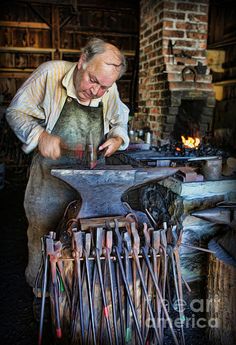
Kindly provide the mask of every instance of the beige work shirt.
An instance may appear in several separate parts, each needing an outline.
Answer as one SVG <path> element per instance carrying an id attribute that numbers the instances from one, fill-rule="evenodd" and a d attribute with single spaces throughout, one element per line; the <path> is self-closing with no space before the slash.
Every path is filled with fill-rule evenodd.
<path id="1" fill-rule="evenodd" d="M 37 147 L 39 137 L 44 130 L 51 133 L 59 117 L 67 96 L 74 98 L 79 102 L 76 96 L 73 81 L 73 73 L 78 63 L 67 62 L 67 61 L 54 60 L 41 64 L 30 76 L 19 89 L 10 104 L 6 112 L 6 119 L 10 126 L 17 136 L 23 143 L 22 149 L 25 153 L 29 153 Z M 127 133 L 127 126 L 129 110 L 125 104 L 120 99 L 116 83 L 114 83 L 101 98 L 92 100 L 90 106 L 97 106 L 101 100 L 103 104 L 104 134 L 108 134 L 108 137 L 120 136 L 125 143 L 119 149 L 124 150 L 129 145 L 129 139 Z"/>

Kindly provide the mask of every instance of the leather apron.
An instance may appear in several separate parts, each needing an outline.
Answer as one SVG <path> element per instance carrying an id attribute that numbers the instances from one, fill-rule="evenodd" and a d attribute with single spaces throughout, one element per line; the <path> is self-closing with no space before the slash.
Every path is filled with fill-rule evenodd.
<path id="1" fill-rule="evenodd" d="M 72 98 L 68 97 L 61 112 L 60 116 L 51 134 L 60 136 L 69 149 L 57 161 L 41 156 L 38 151 L 34 156 L 31 164 L 29 180 L 26 188 L 24 204 L 28 225 L 27 235 L 28 237 L 28 265 L 25 273 L 28 284 L 33 287 L 41 261 L 41 243 L 40 238 L 50 231 L 54 231 L 62 217 L 67 205 L 72 201 L 80 198 L 77 192 L 71 187 L 64 182 L 55 177 L 50 174 L 51 169 L 56 167 L 73 166 L 79 167 L 81 162 L 70 150 L 74 148 L 79 144 L 85 145 L 91 143 L 98 147 L 104 135 L 103 110 L 101 102 L 98 107 L 85 106 L 80 104 Z"/>

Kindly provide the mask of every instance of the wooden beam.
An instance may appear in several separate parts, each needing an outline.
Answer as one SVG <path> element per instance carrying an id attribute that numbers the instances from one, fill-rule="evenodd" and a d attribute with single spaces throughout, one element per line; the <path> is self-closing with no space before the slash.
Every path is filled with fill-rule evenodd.
<path id="1" fill-rule="evenodd" d="M 38 29 L 44 29 L 49 30 L 50 28 L 46 23 L 36 22 L 25 22 L 7 21 L 0 21 L 0 26 L 7 27 L 27 28 Z"/>
<path id="2" fill-rule="evenodd" d="M 53 48 L 43 48 L 25 47 L 0 47 L 0 52 L 9 52 L 20 53 L 18 52 L 27 53 L 54 53 L 55 51 L 55 49 Z"/>
<path id="3" fill-rule="evenodd" d="M 61 0 L 40 0 L 40 3 L 43 4 L 49 5 L 49 4 L 61 6 L 70 6 L 72 7 L 74 11 L 82 8 L 83 9 L 85 8 L 93 10 L 101 10 L 118 13 L 117 12 L 117 8 L 119 11 L 133 11 L 138 9 L 138 0 L 136 5 L 131 4 L 125 0 L 116 2 L 116 0 L 112 5 L 112 9 L 111 6 L 110 0 L 106 1 L 102 1 L 101 4 L 97 0 L 95 5 L 93 2 L 90 5 L 87 0 L 83 1 L 67 0 L 59 1 Z M 34 1 L 30 0 L 24 0 L 24 2 L 32 4 L 31 3 Z M 37 1 L 34 2 L 37 3 Z"/>
<path id="4" fill-rule="evenodd" d="M 70 54 L 80 54 L 81 52 L 81 50 L 79 49 L 70 49 L 62 48 L 58 50 L 63 54 L 63 53 Z M 127 56 L 131 56 L 131 57 L 135 56 L 135 51 L 123 51 L 124 55 Z"/>
<path id="5" fill-rule="evenodd" d="M 19 70 L 12 68 L 14 69 L 6 68 L 0 68 L 0 79 L 7 78 L 21 79 L 24 78 L 24 79 L 29 77 L 29 76 L 33 71 L 35 69 L 23 69 Z"/>
<path id="6" fill-rule="evenodd" d="M 36 69 L 34 68 L 16 68 L 2 67 L 1 69 L 0 67 L 0 72 L 4 71 L 5 72 L 25 72 L 30 73 L 34 70 Z"/>
<path id="7" fill-rule="evenodd" d="M 22 53 L 55 53 L 56 49 L 54 48 L 42 48 L 24 47 L 0 47 L 0 52 L 6 52 L 4 53 L 10 52 L 17 53 L 21 52 Z M 58 51 L 62 53 L 71 54 L 80 54 L 82 50 L 78 49 L 69 49 L 59 48 Z M 124 55 L 128 57 L 130 56 L 131 57 L 135 56 L 135 51 L 129 50 L 130 51 L 126 50 L 128 51 L 123 51 Z"/>
<path id="8" fill-rule="evenodd" d="M 52 46 L 57 50 L 55 51 L 59 51 L 60 45 L 60 20 L 59 7 L 54 5 L 52 5 Z"/>
<path id="9" fill-rule="evenodd" d="M 233 80 L 226 80 L 218 82 L 213 83 L 213 88 L 215 92 L 215 99 L 218 101 L 222 101 L 224 99 L 225 95 L 225 87 L 230 86 L 232 91 L 232 86 L 236 87 L 236 79 L 231 79 Z"/>
<path id="10" fill-rule="evenodd" d="M 207 49 L 214 49 L 221 48 L 221 49 L 228 46 L 232 46 L 236 44 L 236 37 L 234 36 L 235 37 L 231 37 L 227 39 L 225 39 L 222 41 L 212 43 L 208 45 Z"/>
<path id="11" fill-rule="evenodd" d="M 95 31 L 91 31 L 91 29 L 87 27 L 81 27 L 80 30 L 76 30 L 72 28 L 67 28 L 67 33 L 74 34 L 78 34 L 86 36 L 104 36 L 117 37 L 121 37 L 138 38 L 138 34 L 136 33 L 113 32 L 104 30 L 99 32 Z"/>
<path id="12" fill-rule="evenodd" d="M 214 82 L 213 85 L 216 86 L 232 85 L 235 85 L 236 83 L 236 79 L 230 79 L 232 80 L 228 79 L 230 80 L 226 80 L 222 81 L 224 80 L 218 82 Z"/>

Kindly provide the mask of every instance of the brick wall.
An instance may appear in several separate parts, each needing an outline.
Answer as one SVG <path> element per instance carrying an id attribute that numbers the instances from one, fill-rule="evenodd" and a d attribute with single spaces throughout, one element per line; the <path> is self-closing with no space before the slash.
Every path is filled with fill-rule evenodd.
<path id="1" fill-rule="evenodd" d="M 208 22 L 208 0 L 189 1 L 179 0 L 140 0 L 140 50 L 139 73 L 139 110 L 134 122 L 136 128 L 142 128 L 148 126 L 153 133 L 154 143 L 159 139 L 166 139 L 173 133 L 175 121 L 182 99 L 206 99 L 205 106 L 202 110 L 200 132 L 203 136 L 212 122 L 212 117 L 215 101 L 213 89 L 211 83 L 212 79 L 208 69 L 206 57 Z"/>

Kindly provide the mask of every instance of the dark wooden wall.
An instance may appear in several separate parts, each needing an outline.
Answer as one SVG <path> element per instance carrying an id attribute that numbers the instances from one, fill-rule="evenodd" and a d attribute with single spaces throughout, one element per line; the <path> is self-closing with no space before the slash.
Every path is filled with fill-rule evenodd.
<path id="1" fill-rule="evenodd" d="M 92 37 L 99 37 L 115 44 L 124 51 L 128 64 L 127 72 L 118 82 L 118 86 L 122 99 L 133 113 L 136 107 L 137 89 L 138 47 L 139 41 L 138 33 L 139 29 L 139 0 L 65 0 L 61 1 L 55 0 L 24 0 L 18 1 L 2 0 L 0 4 L 0 162 L 4 162 L 7 170 L 6 174 L 8 180 L 24 180 L 27 176 L 32 155 L 25 155 L 21 149 L 21 144 L 13 133 L 4 119 L 4 112 L 19 87 L 35 68 L 47 60 L 62 59 L 72 61 L 78 61 L 81 47 Z"/>
<path id="2" fill-rule="evenodd" d="M 14 142 L 15 137 L 7 132 L 7 128 L 1 129 L 2 114 L 21 84 L 40 63 L 53 59 L 64 59 L 74 61 L 78 60 L 80 49 L 90 37 L 100 37 L 116 44 L 124 51 L 128 61 L 128 70 L 118 84 L 122 99 L 129 107 L 132 115 L 137 108 L 138 78 L 139 18 L 139 0 L 32 0 L 1 0 L 0 7 L 0 159 L 16 167 L 28 166 L 28 161 L 18 148 L 21 144 L 17 141 Z M 235 0 L 210 0 L 209 14 L 208 43 L 209 60 L 214 86 L 217 92 L 217 101 L 215 113 L 215 130 L 216 138 L 236 147 L 234 143 L 236 134 L 236 21 Z"/>
<path id="3" fill-rule="evenodd" d="M 78 0 L 66 0 L 62 1 L 52 0 L 19 1 L 3 0 L 0 7 L 0 93 L 4 98 L 4 102 L 8 103 L 22 83 L 39 64 L 47 60 L 62 59 L 73 61 L 77 61 L 80 53 L 80 49 L 90 37 L 100 37 L 117 45 L 124 51 L 128 61 L 128 68 L 127 72 L 118 83 L 122 99 L 132 108 L 135 96 L 134 74 L 136 75 L 135 66 L 138 66 L 135 62 L 138 45 L 139 15 L 138 1 L 132 0 L 121 1 L 109 0 L 102 1 L 96 0 Z"/>
<path id="4" fill-rule="evenodd" d="M 210 0 L 209 23 L 208 47 L 209 61 L 213 78 L 213 83 L 216 94 L 216 102 L 214 124 L 214 134 L 216 139 L 219 143 L 233 151 L 232 154 L 236 155 L 236 13 L 235 0 Z"/>

